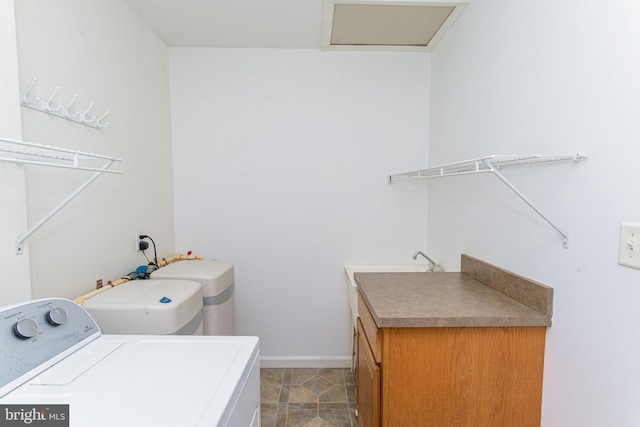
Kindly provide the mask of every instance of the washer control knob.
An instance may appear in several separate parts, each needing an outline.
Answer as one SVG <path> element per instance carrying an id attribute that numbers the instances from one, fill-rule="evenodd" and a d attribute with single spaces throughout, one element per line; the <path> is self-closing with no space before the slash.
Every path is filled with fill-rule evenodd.
<path id="1" fill-rule="evenodd" d="M 13 332 L 15 336 L 21 339 L 28 339 L 34 337 L 38 332 L 38 326 L 37 322 L 30 318 L 26 318 L 19 321 L 13 326 Z"/>
<path id="2" fill-rule="evenodd" d="M 68 318 L 68 314 L 63 308 L 56 307 L 47 312 L 45 318 L 48 323 L 53 326 L 58 326 L 63 324 L 67 322 Z"/>

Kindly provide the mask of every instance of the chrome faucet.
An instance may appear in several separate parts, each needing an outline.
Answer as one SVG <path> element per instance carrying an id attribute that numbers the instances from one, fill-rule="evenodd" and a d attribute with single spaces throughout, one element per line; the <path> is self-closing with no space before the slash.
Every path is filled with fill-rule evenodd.
<path id="1" fill-rule="evenodd" d="M 444 271 L 441 266 L 437 264 L 437 263 L 424 253 L 420 251 L 416 251 L 413 255 L 413 259 L 416 260 L 418 256 L 419 255 L 420 255 L 425 258 L 428 262 L 428 270 L 426 271 L 433 272 L 442 272 Z"/>

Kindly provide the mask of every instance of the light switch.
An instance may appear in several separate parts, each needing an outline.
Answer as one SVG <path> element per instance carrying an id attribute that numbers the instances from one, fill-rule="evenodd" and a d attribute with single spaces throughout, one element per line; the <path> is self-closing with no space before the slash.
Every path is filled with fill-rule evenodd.
<path id="1" fill-rule="evenodd" d="M 620 230 L 619 264 L 633 268 L 640 269 L 640 223 L 622 223 Z"/>

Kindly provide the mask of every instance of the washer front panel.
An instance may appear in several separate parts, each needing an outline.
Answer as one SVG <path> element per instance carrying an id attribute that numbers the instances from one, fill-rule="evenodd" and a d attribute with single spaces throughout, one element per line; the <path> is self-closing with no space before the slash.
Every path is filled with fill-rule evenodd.
<path id="1" fill-rule="evenodd" d="M 82 307 L 67 299 L 53 298 L 34 301 L 27 303 L 0 308 L 0 358 L 2 365 L 0 372 L 0 397 L 51 365 L 67 354 L 98 337 L 101 333 L 99 327 Z"/>

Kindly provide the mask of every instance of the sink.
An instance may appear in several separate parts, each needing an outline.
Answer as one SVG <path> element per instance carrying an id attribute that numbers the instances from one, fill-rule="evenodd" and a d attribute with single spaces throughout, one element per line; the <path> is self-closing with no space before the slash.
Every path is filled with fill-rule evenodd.
<path id="1" fill-rule="evenodd" d="M 357 307 L 358 296 L 357 285 L 354 278 L 354 273 L 367 272 L 367 273 L 388 272 L 427 272 L 429 268 L 427 264 L 390 264 L 386 265 L 345 265 L 345 271 L 349 279 L 349 303 L 351 311 L 353 326 L 355 328 L 358 316 Z"/>
<path id="2" fill-rule="evenodd" d="M 405 272 L 427 272 L 429 267 L 427 264 L 394 264 L 372 265 L 345 265 L 345 271 L 349 280 L 348 292 L 349 298 L 349 304 L 352 317 L 352 369 L 355 369 L 355 350 L 356 346 L 355 331 L 357 323 L 358 311 L 358 287 L 354 278 L 354 273 L 361 273 Z"/>

